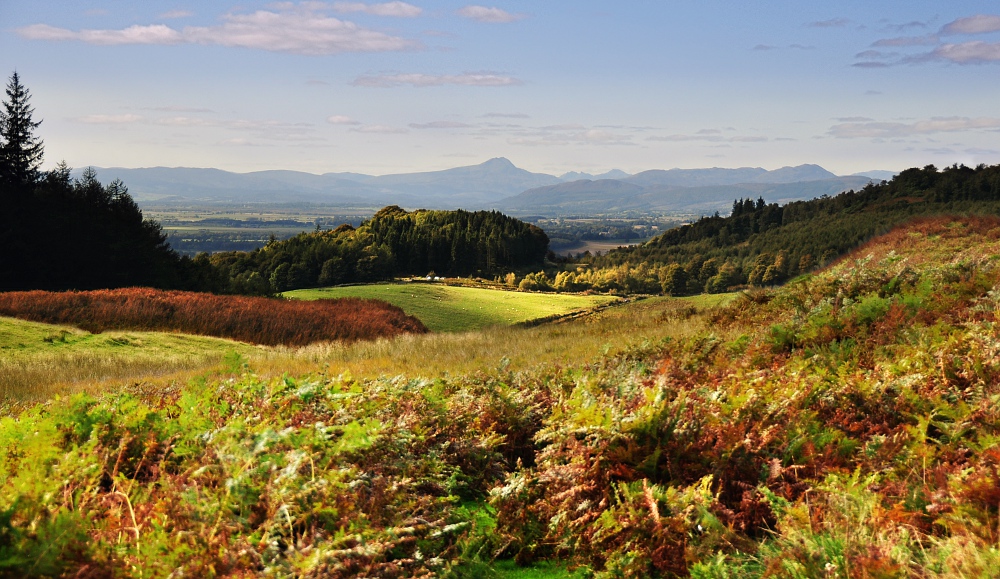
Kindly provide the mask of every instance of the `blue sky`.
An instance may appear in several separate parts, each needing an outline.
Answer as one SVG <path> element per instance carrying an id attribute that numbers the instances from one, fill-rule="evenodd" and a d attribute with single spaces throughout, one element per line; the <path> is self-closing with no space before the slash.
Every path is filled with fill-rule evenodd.
<path id="1" fill-rule="evenodd" d="M 759 166 L 769 169 L 814 162 L 840 174 L 926 165 L 1000 163 L 1000 8 L 995 1 L 689 1 L 509 1 L 481 4 L 457 1 L 359 2 L 102 1 L 4 0 L 0 7 L 0 68 L 6 76 L 16 69 L 30 90 L 46 148 L 46 167 L 65 159 L 70 165 L 215 167 L 235 171 L 287 169 L 317 173 L 351 171 L 379 174 L 442 169 L 504 156 L 525 169 L 548 172 Z"/>

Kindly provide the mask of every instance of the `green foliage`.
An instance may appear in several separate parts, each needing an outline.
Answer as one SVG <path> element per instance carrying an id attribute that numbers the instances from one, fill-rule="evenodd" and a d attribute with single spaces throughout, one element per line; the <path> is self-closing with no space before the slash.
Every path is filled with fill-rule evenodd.
<path id="1" fill-rule="evenodd" d="M 730 217 L 710 216 L 670 230 L 642 245 L 614 250 L 587 261 L 598 271 L 634 264 L 645 264 L 651 267 L 681 265 L 689 278 L 688 292 L 724 292 L 735 286 L 772 286 L 830 263 L 837 257 L 855 248 L 867 240 L 915 217 L 942 214 L 997 214 L 1000 210 L 1000 166 L 970 168 L 957 165 L 940 171 L 933 166 L 905 170 L 889 182 L 868 185 L 860 191 L 850 191 L 836 196 L 789 203 L 783 206 L 758 200 L 736 200 Z M 676 285 L 660 276 L 663 292 L 678 295 Z"/>
<path id="2" fill-rule="evenodd" d="M 380 281 L 406 275 L 424 275 L 432 271 L 447 276 L 492 275 L 515 268 L 540 265 L 548 249 L 548 239 L 540 228 L 493 211 L 405 211 L 395 205 L 382 209 L 358 227 L 343 225 L 334 230 L 303 233 L 283 241 L 275 241 L 260 249 L 247 253 L 239 252 L 219 253 L 208 258 L 224 291 L 244 292 L 252 288 L 239 280 L 254 273 L 269 283 L 269 289 L 275 292 L 340 284 Z"/>

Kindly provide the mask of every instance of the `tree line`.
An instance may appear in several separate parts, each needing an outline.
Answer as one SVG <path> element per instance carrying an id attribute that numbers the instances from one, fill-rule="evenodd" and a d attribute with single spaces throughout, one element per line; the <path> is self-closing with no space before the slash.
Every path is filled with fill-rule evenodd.
<path id="1" fill-rule="evenodd" d="M 190 265 L 171 250 L 158 223 L 145 218 L 121 181 L 102 186 L 93 170 L 86 170 L 80 179 L 70 179 L 70 168 L 61 162 L 53 171 L 40 171 L 43 155 L 43 141 L 34 134 L 42 122 L 33 120 L 34 109 L 30 105 L 30 93 L 14 72 L 5 88 L 6 95 L 0 113 L 0 290 L 39 289 L 88 289 L 142 285 L 164 288 L 182 288 L 186 286 Z"/>
<path id="2" fill-rule="evenodd" d="M 548 251 L 548 238 L 540 228 L 494 211 L 406 211 L 396 206 L 386 207 L 356 228 L 347 224 L 331 230 L 303 233 L 284 241 L 271 240 L 265 247 L 249 252 L 230 252 L 183 257 L 171 248 L 159 223 L 144 216 L 120 179 L 104 186 L 90 167 L 76 180 L 64 162 L 51 171 L 42 171 L 43 143 L 34 133 L 42 122 L 34 121 L 29 92 L 15 72 L 10 78 L 0 116 L 0 291 L 32 289 L 79 290 L 135 286 L 263 295 L 304 287 L 384 280 L 405 275 L 496 275 L 516 268 L 540 266 Z"/>
<path id="3" fill-rule="evenodd" d="M 262 248 L 249 252 L 228 252 L 197 256 L 194 262 L 215 275 L 207 285 L 229 288 L 238 293 L 280 292 L 293 289 L 385 280 L 406 275 L 490 276 L 514 269 L 541 265 L 548 251 L 548 238 L 540 228 L 494 211 L 438 211 L 420 210 L 408 212 L 396 205 L 382 209 L 358 227 L 343 225 L 333 230 L 302 233 L 284 241 L 273 240 Z"/>
<path id="4" fill-rule="evenodd" d="M 956 165 L 940 170 L 933 165 L 905 170 L 888 182 L 870 183 L 861 190 L 780 205 L 759 199 L 736 199 L 730 216 L 712 215 L 668 231 L 642 245 L 614 250 L 580 264 L 570 264 L 569 271 L 561 280 L 577 289 L 585 288 L 589 279 L 598 279 L 597 287 L 614 285 L 653 288 L 658 286 L 663 293 L 678 295 L 706 292 L 721 292 L 737 286 L 761 286 L 777 284 L 826 264 L 870 239 L 914 217 L 943 214 L 1000 214 L 1000 165 L 971 167 Z M 585 283 L 574 283 L 573 270 Z M 628 280 L 629 274 L 640 278 Z"/>

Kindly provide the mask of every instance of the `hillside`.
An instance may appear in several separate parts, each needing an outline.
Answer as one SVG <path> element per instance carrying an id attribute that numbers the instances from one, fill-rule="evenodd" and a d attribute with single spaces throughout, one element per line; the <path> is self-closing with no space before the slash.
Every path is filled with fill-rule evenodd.
<path id="1" fill-rule="evenodd" d="M 866 177 L 833 177 L 816 180 L 784 182 L 766 180 L 771 173 L 736 170 L 717 170 L 722 171 L 740 171 L 739 175 L 755 180 L 750 182 L 726 183 L 695 186 L 679 185 L 674 182 L 694 182 L 727 181 L 725 173 L 716 180 L 713 176 L 685 178 L 659 178 L 652 176 L 626 179 L 582 180 L 536 188 L 499 202 L 498 206 L 501 210 L 517 214 L 535 213 L 549 215 L 582 215 L 623 212 L 628 211 L 709 214 L 728 211 L 731 207 L 733 199 L 763 196 L 776 202 L 787 202 L 837 194 L 849 190 L 863 187 L 871 181 Z"/>
<path id="2" fill-rule="evenodd" d="M 263 379 L 248 371 L 234 380 L 196 380 L 178 391 L 145 398 L 124 392 L 64 398 L 0 421 L 0 497 L 4 502 L 2 572 L 32 569 L 35 576 L 111 572 L 138 577 L 184 575 L 345 577 L 496 576 L 494 558 L 522 563 L 555 559 L 596 577 L 987 577 L 1000 561 L 996 490 L 999 429 L 1000 340 L 997 336 L 1000 218 L 922 220 L 875 240 L 830 268 L 779 289 L 756 291 L 706 315 L 687 303 L 668 299 L 609 317 L 545 330 L 557 343 L 565 333 L 595 349 L 588 357 L 511 371 L 510 360 L 469 375 L 428 375 L 418 350 L 404 377 L 355 379 L 332 368 L 304 376 Z M 493 345 L 511 349 L 520 339 L 511 334 Z M 547 357 L 538 332 L 529 331 L 535 349 Z"/>
<path id="3" fill-rule="evenodd" d="M 328 205 L 356 207 L 377 207 L 394 204 L 414 208 L 485 208 L 495 201 L 535 187 L 558 183 L 560 179 L 550 175 L 534 173 L 518 168 L 505 158 L 496 158 L 476 165 L 438 171 L 375 176 L 352 173 L 330 173 L 321 175 L 292 171 L 263 171 L 247 173 L 235 173 L 214 169 L 153 167 L 133 169 L 119 168 L 99 169 L 102 175 L 123 180 L 128 183 L 138 202 L 215 204 L 220 203 L 284 203 L 303 202 Z"/>
<path id="4" fill-rule="evenodd" d="M 380 210 L 357 228 L 345 224 L 333 230 L 302 233 L 284 241 L 273 240 L 262 248 L 249 252 L 227 252 L 198 256 L 194 261 L 210 279 L 203 281 L 226 293 L 270 294 L 290 290 L 362 282 L 382 281 L 409 275 L 496 275 L 512 268 L 541 265 L 548 250 L 548 238 L 540 228 L 494 211 L 450 211 L 420 210 L 408 212 L 397 206 L 389 206 Z"/>
<path id="5" fill-rule="evenodd" d="M 665 291 L 672 293 L 723 291 L 732 286 L 776 284 L 827 263 L 867 240 L 917 216 L 947 214 L 1000 214 L 1000 166 L 970 168 L 958 165 L 939 170 L 933 166 L 905 170 L 889 182 L 867 185 L 860 190 L 781 205 L 750 197 L 731 202 L 731 213 L 728 217 L 711 216 L 666 232 L 642 245 L 610 251 L 607 255 L 590 260 L 597 270 L 644 263 L 648 267 L 676 265 L 669 279 L 661 278 Z"/>

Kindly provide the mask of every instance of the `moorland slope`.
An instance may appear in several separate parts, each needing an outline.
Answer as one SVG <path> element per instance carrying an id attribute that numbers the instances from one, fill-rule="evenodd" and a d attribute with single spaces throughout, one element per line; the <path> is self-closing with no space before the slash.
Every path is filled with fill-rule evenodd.
<path id="1" fill-rule="evenodd" d="M 997 499 L 1000 428 L 1000 295 L 1000 218 L 938 218 L 918 221 L 873 241 L 829 268 L 776 289 L 756 290 L 706 317 L 679 304 L 655 316 L 661 326 L 679 328 L 666 338 L 622 350 L 609 347 L 588 363 L 511 370 L 505 365 L 471 375 L 445 375 L 360 379 L 324 373 L 268 380 L 250 374 L 220 382 L 197 381 L 173 394 L 148 399 L 123 392 L 59 400 L 0 421 L 0 528 L 5 568 L 50 575 L 117 570 L 125 576 L 199 575 L 260 576 L 288 573 L 309 577 L 429 575 L 490 576 L 493 557 L 521 562 L 555 558 L 603 577 L 984 577 L 1000 563 Z"/>

